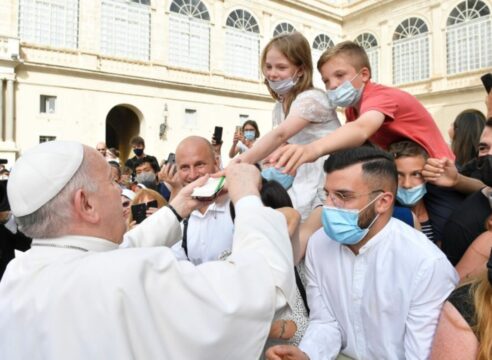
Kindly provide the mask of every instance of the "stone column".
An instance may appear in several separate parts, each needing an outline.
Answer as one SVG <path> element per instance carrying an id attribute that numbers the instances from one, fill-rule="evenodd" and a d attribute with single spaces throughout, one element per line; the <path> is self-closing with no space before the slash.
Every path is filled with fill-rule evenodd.
<path id="1" fill-rule="evenodd" d="M 3 98 L 4 90 L 4 79 L 0 79 L 0 143 L 4 138 L 4 121 L 3 123 L 4 118 L 3 113 L 4 115 L 4 96 Z"/>
<path id="2" fill-rule="evenodd" d="M 7 80 L 6 107 L 5 130 L 5 141 L 13 143 L 14 137 L 14 81 L 15 80 L 9 79 Z"/>

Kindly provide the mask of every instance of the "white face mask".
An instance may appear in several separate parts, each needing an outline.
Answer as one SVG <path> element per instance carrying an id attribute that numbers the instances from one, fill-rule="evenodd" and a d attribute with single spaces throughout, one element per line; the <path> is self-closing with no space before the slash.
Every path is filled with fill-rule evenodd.
<path id="1" fill-rule="evenodd" d="M 359 71 L 353 79 L 344 81 L 340 86 L 333 90 L 327 90 L 327 95 L 331 102 L 338 106 L 343 107 L 349 107 L 355 105 L 360 99 L 362 93 L 363 87 L 359 89 L 355 89 L 353 85 L 352 86 L 352 81 L 359 76 L 360 72 Z"/>
<path id="2" fill-rule="evenodd" d="M 277 95 L 281 96 L 287 94 L 297 83 L 298 78 L 291 77 L 283 80 L 273 81 L 267 79 L 268 83 L 270 87 Z"/>

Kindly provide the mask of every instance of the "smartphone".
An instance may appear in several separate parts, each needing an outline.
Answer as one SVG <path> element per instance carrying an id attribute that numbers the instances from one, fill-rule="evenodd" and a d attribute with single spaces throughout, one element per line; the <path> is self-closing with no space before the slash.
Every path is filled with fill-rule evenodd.
<path id="1" fill-rule="evenodd" d="M 490 73 L 488 73 L 482 76 L 481 75 L 481 80 L 487 92 L 487 93 L 491 93 L 490 92 L 492 88 L 492 74 Z"/>
<path id="2" fill-rule="evenodd" d="M 158 204 L 157 200 L 153 200 L 151 201 L 146 203 L 136 204 L 131 206 L 132 215 L 137 224 L 140 224 L 147 216 L 146 212 L 149 207 L 158 208 Z"/>
<path id="3" fill-rule="evenodd" d="M 219 178 L 209 178 L 206 184 L 200 187 L 195 188 L 191 194 L 192 198 L 203 201 L 210 201 L 216 198 L 219 194 L 223 188 L 225 184 L 225 177 L 223 176 Z"/>
<path id="4" fill-rule="evenodd" d="M 216 144 L 221 144 L 222 142 L 223 127 L 215 126 L 213 137 L 214 141 L 215 139 Z"/>
<path id="5" fill-rule="evenodd" d="M 143 203 L 139 204 L 136 204 L 131 206 L 131 210 L 133 219 L 135 220 L 137 224 L 140 224 L 146 218 L 147 204 Z"/>
<path id="6" fill-rule="evenodd" d="M 241 125 L 237 125 L 236 128 L 235 132 L 239 134 L 242 134 L 242 127 Z"/>
<path id="7" fill-rule="evenodd" d="M 146 203 L 146 207 L 147 209 L 153 207 L 153 208 L 157 208 L 158 207 L 158 203 L 157 200 L 153 200 L 151 201 Z"/>
<path id="8" fill-rule="evenodd" d="M 173 153 L 169 153 L 168 157 L 166 161 L 166 164 L 175 164 L 176 160 L 175 159 L 175 154 Z"/>

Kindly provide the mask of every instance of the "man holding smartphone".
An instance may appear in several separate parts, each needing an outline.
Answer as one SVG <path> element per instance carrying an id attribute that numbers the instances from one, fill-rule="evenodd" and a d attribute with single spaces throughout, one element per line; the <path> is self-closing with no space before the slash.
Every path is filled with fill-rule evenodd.
<path id="1" fill-rule="evenodd" d="M 178 259 L 188 260 L 197 265 L 207 261 L 213 261 L 228 255 L 232 248 L 233 224 L 230 212 L 230 200 L 227 194 L 215 199 L 213 203 L 207 202 L 191 213 L 189 218 L 183 226 L 183 240 L 177 244 L 173 248 Z M 182 186 L 186 186 L 200 177 L 220 171 L 213 148 L 209 141 L 204 138 L 196 136 L 191 136 L 181 141 L 176 150 L 177 175 Z"/>

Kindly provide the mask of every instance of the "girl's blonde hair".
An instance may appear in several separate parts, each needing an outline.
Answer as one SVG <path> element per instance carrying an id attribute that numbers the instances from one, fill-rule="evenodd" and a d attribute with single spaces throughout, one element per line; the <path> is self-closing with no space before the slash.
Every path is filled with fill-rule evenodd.
<path id="1" fill-rule="evenodd" d="M 153 200 L 156 200 L 158 205 L 157 208 L 159 209 L 164 206 L 167 205 L 167 202 L 163 196 L 159 193 L 158 192 L 151 189 L 140 189 L 136 194 L 134 198 L 131 202 L 131 205 L 134 205 L 139 204 L 144 202 L 144 198 L 149 198 Z M 134 219 L 131 210 L 127 221 L 129 225 Z"/>
<path id="2" fill-rule="evenodd" d="M 298 79 L 296 84 L 288 94 L 284 95 L 282 99 L 270 88 L 266 79 L 265 82 L 270 93 L 273 98 L 279 101 L 282 100 L 285 107 L 285 117 L 289 113 L 290 107 L 297 95 L 305 90 L 313 88 L 313 84 L 312 80 L 313 74 L 313 69 L 310 45 L 305 37 L 300 32 L 292 32 L 294 33 L 282 34 L 272 38 L 262 51 L 261 60 L 261 68 L 264 75 L 265 73 L 266 57 L 269 50 L 274 47 L 279 51 L 294 65 L 301 68 L 303 73 Z"/>
<path id="3" fill-rule="evenodd" d="M 477 360 L 487 360 L 492 359 L 492 286 L 488 280 L 488 275 L 486 271 L 471 288 L 471 290 L 474 294 L 474 300 L 476 319 L 475 335 L 476 334 L 479 342 L 479 346 Z"/>

